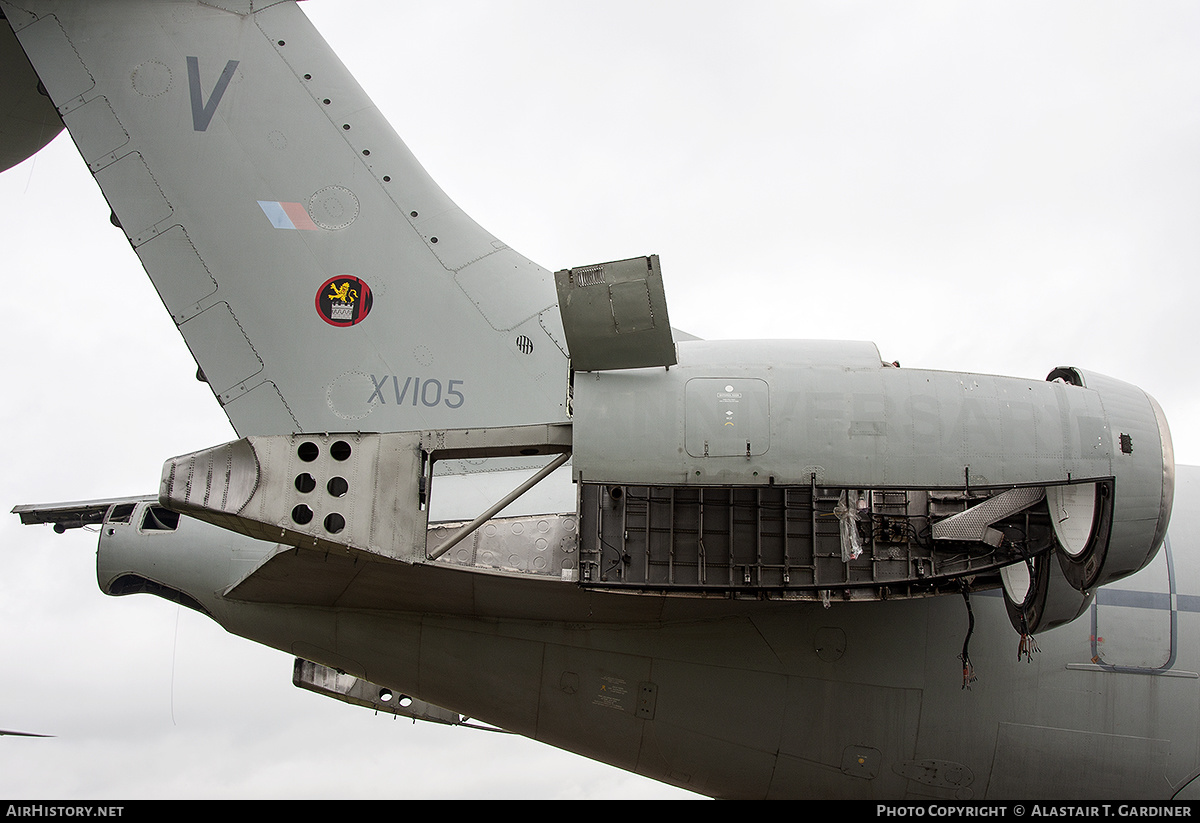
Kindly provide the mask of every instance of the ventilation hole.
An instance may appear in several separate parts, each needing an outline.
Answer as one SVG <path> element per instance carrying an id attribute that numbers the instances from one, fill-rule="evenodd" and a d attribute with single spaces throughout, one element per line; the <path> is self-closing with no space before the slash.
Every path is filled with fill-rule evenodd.
<path id="1" fill-rule="evenodd" d="M 292 520 L 298 524 L 303 525 L 308 524 L 313 518 L 313 512 L 307 505 L 301 504 L 293 508 L 291 514 Z"/>
<path id="2" fill-rule="evenodd" d="M 438 238 L 436 237 L 431 237 L 431 242 L 435 244 L 438 243 Z"/>
<path id="3" fill-rule="evenodd" d="M 366 149 L 365 148 L 362 152 L 362 153 L 364 156 L 368 156 L 370 155 L 370 151 Z"/>
<path id="4" fill-rule="evenodd" d="M 343 461 L 349 458 L 352 452 L 350 444 L 345 441 L 340 440 L 333 443 L 330 448 L 330 454 L 333 459 L 337 461 Z"/>
<path id="5" fill-rule="evenodd" d="M 350 128 L 351 128 L 349 124 L 343 124 L 343 127 L 341 127 L 345 130 L 350 130 Z"/>
<path id="6" fill-rule="evenodd" d="M 130 503 L 114 505 L 105 518 L 103 522 L 112 523 L 116 522 L 125 523 L 130 522 L 136 504 Z"/>
<path id="7" fill-rule="evenodd" d="M 312 75 L 310 74 L 305 74 L 304 77 L 305 80 L 310 80 L 312 79 Z"/>
<path id="8" fill-rule="evenodd" d="M 278 46 L 285 46 L 285 41 L 281 40 L 277 41 Z"/>
<path id="9" fill-rule="evenodd" d="M 305 473 L 300 473 L 295 479 L 294 484 L 296 489 L 300 492 L 305 494 L 314 490 L 316 485 L 315 479 L 311 474 Z"/>
<path id="10" fill-rule="evenodd" d="M 331 104 L 331 100 L 327 98 L 323 99 L 323 105 L 329 105 Z"/>
<path id="11" fill-rule="evenodd" d="M 419 215 L 417 211 L 411 211 L 410 213 L 410 217 L 415 218 Z"/>
<path id="12" fill-rule="evenodd" d="M 326 487 L 329 494 L 334 497 L 339 498 L 344 496 L 348 491 L 348 482 L 343 478 L 339 476 L 335 476 L 329 480 Z"/>
<path id="13" fill-rule="evenodd" d="M 384 182 L 390 182 L 391 179 L 389 175 L 384 175 L 383 178 L 382 178 Z"/>
<path id="14" fill-rule="evenodd" d="M 180 517 L 178 513 L 156 506 L 151 506 L 146 508 L 142 523 L 142 530 L 147 531 L 173 531 L 177 529 Z M 113 522 L 111 517 L 108 522 Z"/>
<path id="15" fill-rule="evenodd" d="M 345 521 L 344 517 L 337 513 L 330 513 L 324 520 L 324 527 L 326 531 L 332 534 L 340 533 L 345 527 Z"/>
<path id="16" fill-rule="evenodd" d="M 527 335 L 519 335 L 515 342 L 517 349 L 523 354 L 527 355 L 532 353 L 534 349 L 534 343 Z"/>
<path id="17" fill-rule="evenodd" d="M 305 462 L 313 462 L 319 455 L 319 448 L 314 442 L 308 441 L 301 443 L 297 450 L 297 454 L 300 459 Z"/>

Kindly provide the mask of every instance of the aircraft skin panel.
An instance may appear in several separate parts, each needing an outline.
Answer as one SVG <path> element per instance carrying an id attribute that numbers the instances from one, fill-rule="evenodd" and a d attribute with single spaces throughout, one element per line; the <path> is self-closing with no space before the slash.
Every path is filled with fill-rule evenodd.
<path id="1" fill-rule="evenodd" d="M 1128 799 L 1166 797 L 1200 767 L 1196 712 L 1200 607 L 1194 551 L 1197 469 L 1180 468 L 1179 505 L 1174 521 L 1176 597 L 1131 598 L 1120 582 L 1099 593 L 1141 609 L 1172 608 L 1180 642 L 1172 662 L 1157 673 L 1128 673 L 1095 664 L 1091 622 L 1083 618 L 1036 637 L 1041 650 L 1028 661 L 1016 659 L 1017 641 L 997 591 L 971 595 L 975 626 L 967 646 L 977 679 L 964 689 L 961 660 L 969 619 L 961 596 L 842 604 L 670 597 L 587 591 L 569 583 L 527 576 L 482 574 L 454 567 L 359 561 L 269 545 L 184 517 L 175 532 L 144 531 L 139 509 L 128 522 L 110 524 L 102 533 L 97 565 L 102 589 L 131 572 L 192 596 L 227 630 L 515 732 L 691 790 L 722 797 L 916 799 L 1093 798 L 1112 793 Z M 1074 753 L 1049 779 L 1039 771 L 1046 751 Z M 1164 577 L 1137 584 L 1139 595 Z M 259 585 L 256 599 L 241 595 Z"/>
<path id="2" fill-rule="evenodd" d="M 410 610 L 537 619 L 556 609 L 564 618 L 608 622 L 623 622 L 634 619 L 660 620 L 665 605 L 657 598 L 613 598 L 598 594 L 580 597 L 556 579 L 530 575 L 515 575 L 504 580 L 482 579 L 474 571 L 452 567 L 413 566 L 348 557 L 316 550 L 281 547 L 261 566 L 235 584 L 225 582 L 226 598 L 250 603 L 277 604 L 284 603 L 317 607 L 393 611 Z"/>
<path id="3" fill-rule="evenodd" d="M 930 488 L 1063 482 L 1112 476 L 1114 451 L 1097 391 L 1036 380 L 887 367 L 878 360 L 863 363 L 865 346 L 845 343 L 840 360 L 824 341 L 781 341 L 770 347 L 756 341 L 701 341 L 678 343 L 679 365 L 669 370 L 648 369 L 582 374 L 575 378 L 575 477 L 590 482 L 717 485 L 754 483 L 768 477 L 781 484 L 807 484 L 814 472 L 819 483 L 868 488 L 912 486 L 916 477 Z M 725 414 L 735 449 L 727 450 L 699 422 Z M 1160 496 L 1141 503 L 1140 512 L 1158 518 Z M 1154 441 L 1138 433 L 1152 455 Z M 1110 381 L 1140 395 L 1147 409 L 1144 392 Z M 1162 492 L 1162 481 L 1148 484 Z"/>
<path id="4" fill-rule="evenodd" d="M 545 644 L 539 685 L 537 734 L 543 741 L 562 748 L 571 746 L 571 739 L 585 739 L 593 747 L 610 751 L 615 761 L 628 770 L 637 772 L 640 759 L 653 756 L 654 748 L 647 745 L 641 733 L 642 720 L 639 716 L 639 708 L 645 713 L 644 685 L 653 679 L 653 661 L 648 657 L 632 659 L 623 654 L 605 651 L 586 651 L 567 644 Z"/>
<path id="5" fill-rule="evenodd" d="M 1164 773 L 1170 753 L 1170 740 L 1085 732 L 1007 723 L 1001 725 L 996 748 L 996 768 L 990 788 L 998 796 L 1050 796 L 1063 784 L 1074 780 L 1080 771 L 1087 771 L 1095 782 L 1096 789 L 1089 797 L 1094 800 L 1121 800 L 1128 796 L 1125 789 L 1131 770 L 1142 771 L 1141 781 L 1149 782 L 1155 775 Z"/>
<path id="6" fill-rule="evenodd" d="M 564 421 L 566 417 L 567 358 L 538 316 L 556 303 L 552 275 L 509 249 L 463 214 L 430 178 L 293 2 L 245 15 L 189 2 L 34 3 L 22 4 L 37 17 L 16 18 L 17 33 L 39 70 L 53 77 L 46 87 L 235 430 L 244 435 L 306 431 L 387 431 Z M 270 382 L 284 402 L 254 389 Z M 98 27 L 111 34 L 101 39 L 87 36 Z M 223 322 L 202 322 L 217 311 Z"/>

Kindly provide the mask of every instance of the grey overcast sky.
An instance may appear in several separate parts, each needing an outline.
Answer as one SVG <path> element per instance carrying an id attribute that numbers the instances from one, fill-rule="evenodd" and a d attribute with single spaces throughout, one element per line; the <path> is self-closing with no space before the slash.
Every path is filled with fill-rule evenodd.
<path id="1" fill-rule="evenodd" d="M 1200 463 L 1200 395 L 1193 358 L 1200 249 L 1200 4 L 1162 1 L 790 2 L 406 2 L 309 0 L 303 7 L 436 180 L 467 213 L 511 246 L 550 270 L 652 253 L 660 254 L 673 325 L 706 338 L 868 339 L 904 365 L 1041 378 L 1057 365 L 1078 365 L 1135 383 L 1157 397 L 1171 423 L 1179 463 Z M 291 687 L 291 656 L 233 637 L 198 615 L 147 595 L 106 599 L 93 580 L 95 535 L 22 527 L 9 515 L 0 522 L 0 727 L 55 734 L 53 739 L 0 738 L 0 797 L 670 797 L 683 793 L 519 738 L 393 721 Z M 3 427 L 9 439 L 0 487 L 3 505 L 153 493 L 163 459 L 234 437 L 184 345 L 66 135 L 34 158 L 0 175 L 0 221 L 5 278 Z"/>

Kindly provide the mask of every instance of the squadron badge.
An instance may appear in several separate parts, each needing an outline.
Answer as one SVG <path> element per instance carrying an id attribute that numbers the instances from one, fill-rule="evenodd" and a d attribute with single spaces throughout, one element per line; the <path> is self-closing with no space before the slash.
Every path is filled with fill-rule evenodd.
<path id="1" fill-rule="evenodd" d="M 327 280 L 316 293 L 315 303 L 318 314 L 329 324 L 340 327 L 352 326 L 364 320 L 372 307 L 373 297 L 369 287 L 362 279 L 348 275 L 341 275 Z"/>

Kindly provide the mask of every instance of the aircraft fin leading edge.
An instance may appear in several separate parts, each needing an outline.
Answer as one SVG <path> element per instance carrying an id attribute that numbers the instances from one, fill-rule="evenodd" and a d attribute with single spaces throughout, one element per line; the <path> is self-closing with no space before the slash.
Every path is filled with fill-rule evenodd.
<path id="1" fill-rule="evenodd" d="M 387 431 L 517 425 L 566 421 L 568 364 L 552 275 L 502 244 L 467 217 L 429 177 L 294 2 L 245 4 L 245 14 L 186 0 L 0 2 L 0 6 L 221 405 L 240 435 L 303 431 Z"/>

